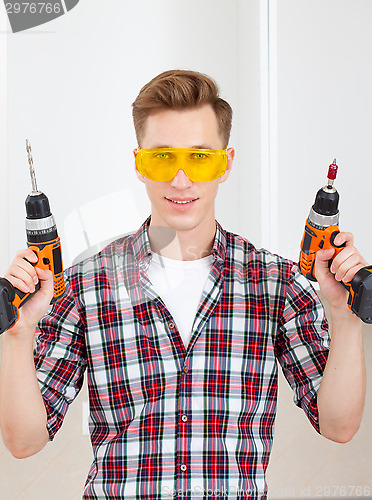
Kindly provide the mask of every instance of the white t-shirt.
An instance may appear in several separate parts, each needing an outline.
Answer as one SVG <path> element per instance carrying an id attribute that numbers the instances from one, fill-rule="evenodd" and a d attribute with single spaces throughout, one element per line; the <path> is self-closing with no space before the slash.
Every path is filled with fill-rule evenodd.
<path id="1" fill-rule="evenodd" d="M 183 341 L 186 349 L 192 334 L 192 327 L 208 275 L 211 269 L 213 261 L 212 255 L 197 260 L 187 261 L 175 260 L 161 256 L 153 252 L 152 260 L 148 269 L 148 276 L 155 290 L 162 299 L 174 319 Z"/>

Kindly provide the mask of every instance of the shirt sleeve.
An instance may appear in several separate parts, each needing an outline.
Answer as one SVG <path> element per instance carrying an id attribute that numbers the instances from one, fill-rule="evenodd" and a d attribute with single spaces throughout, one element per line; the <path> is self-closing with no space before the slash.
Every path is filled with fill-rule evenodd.
<path id="1" fill-rule="evenodd" d="M 36 346 L 34 352 L 34 358 L 37 378 L 46 409 L 47 415 L 47 427 L 51 441 L 61 426 L 69 405 L 75 398 L 81 389 L 86 365 L 85 333 L 85 324 L 83 317 L 76 304 L 68 277 L 65 272 L 65 294 L 61 301 L 53 305 L 45 316 L 39 323 L 36 333 Z"/>
<path id="2" fill-rule="evenodd" d="M 317 402 L 317 394 L 328 356 L 330 341 L 327 322 L 323 306 L 309 281 L 299 272 L 297 265 L 293 265 L 287 286 L 284 306 L 278 329 L 276 346 L 278 359 L 287 380 L 294 392 L 294 403 L 304 410 L 310 422 L 319 434 L 319 426 Z"/>

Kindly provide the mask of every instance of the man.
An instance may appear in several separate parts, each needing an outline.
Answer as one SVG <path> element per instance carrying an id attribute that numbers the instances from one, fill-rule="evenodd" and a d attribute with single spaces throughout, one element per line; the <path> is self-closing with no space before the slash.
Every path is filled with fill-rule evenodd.
<path id="1" fill-rule="evenodd" d="M 277 359 L 294 391 L 297 405 L 302 407 L 316 431 L 337 442 L 348 442 L 359 427 L 364 404 L 365 382 L 361 321 L 349 311 L 341 280 L 348 281 L 366 263 L 353 245 L 352 234 L 340 233 L 335 244 L 347 244 L 328 269 L 333 250 L 317 252 L 316 274 L 321 290 L 329 304 L 332 321 L 332 339 L 329 343 L 327 324 L 320 301 L 294 263 L 253 247 L 247 240 L 224 230 L 215 220 L 214 203 L 220 183 L 226 181 L 233 165 L 234 149 L 227 148 L 231 124 L 231 107 L 219 97 L 215 83 L 203 74 L 186 71 L 168 71 L 156 77 L 142 89 L 132 107 L 139 148 L 134 150 L 137 177 L 144 183 L 151 203 L 151 216 L 134 235 L 121 238 L 96 255 L 67 270 L 65 299 L 47 313 L 53 287 L 50 273 L 32 266 L 24 260 L 36 261 L 30 249 L 19 252 L 6 277 L 22 291 L 32 290 L 39 279 L 42 288 L 21 310 L 21 320 L 4 336 L 0 386 L 0 420 L 4 441 L 14 456 L 21 458 L 37 453 L 58 431 L 68 407 L 80 389 L 86 369 L 90 402 L 90 433 L 95 458 L 85 486 L 84 499 L 155 499 L 212 497 L 266 499 L 265 475 L 271 448 L 277 396 Z M 32 345 L 36 324 L 45 315 L 39 326 L 34 366 Z"/>

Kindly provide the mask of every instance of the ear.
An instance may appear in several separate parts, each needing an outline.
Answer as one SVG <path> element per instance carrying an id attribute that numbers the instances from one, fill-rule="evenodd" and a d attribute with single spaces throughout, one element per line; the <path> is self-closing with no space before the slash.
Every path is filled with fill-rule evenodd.
<path id="1" fill-rule="evenodd" d="M 145 183 L 144 178 L 138 171 L 136 164 L 135 165 L 135 172 L 137 176 L 137 177 L 141 182 Z M 136 149 L 133 150 L 134 158 L 136 158 L 138 151 L 137 147 Z"/>
<path id="2" fill-rule="evenodd" d="M 233 162 L 235 155 L 235 151 L 233 148 L 229 148 L 226 152 L 227 152 L 228 161 L 225 173 L 219 179 L 220 183 L 225 182 L 227 179 L 231 171 Z"/>

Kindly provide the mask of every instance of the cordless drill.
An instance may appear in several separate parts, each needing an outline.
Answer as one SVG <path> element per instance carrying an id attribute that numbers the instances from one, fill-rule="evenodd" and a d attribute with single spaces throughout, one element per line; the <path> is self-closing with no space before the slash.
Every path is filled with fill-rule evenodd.
<path id="1" fill-rule="evenodd" d="M 339 212 L 338 208 L 339 198 L 339 194 L 333 185 L 336 178 L 338 167 L 335 159 L 329 167 L 327 179 L 327 184 L 317 192 L 314 204 L 311 209 L 306 223 L 301 245 L 300 259 L 299 266 L 302 273 L 311 281 L 316 281 L 314 273 L 315 259 L 317 250 L 335 248 L 334 258 L 341 252 L 345 245 L 337 245 L 333 242 L 340 231 L 338 226 L 339 220 Z M 359 270 L 354 276 L 350 283 L 342 283 L 349 292 L 348 303 L 350 310 L 356 314 L 364 323 L 372 323 L 372 266 L 368 266 Z"/>
<path id="2" fill-rule="evenodd" d="M 51 303 L 58 302 L 62 298 L 65 289 L 62 260 L 60 240 L 58 236 L 54 218 L 51 212 L 48 199 L 46 195 L 37 189 L 36 179 L 30 143 L 26 140 L 26 145 L 32 185 L 32 191 L 27 197 L 25 202 L 26 210 L 26 224 L 27 244 L 35 253 L 38 258 L 37 264 L 31 264 L 40 268 L 49 269 L 53 272 L 54 290 L 54 294 Z M 40 282 L 35 287 L 35 292 L 31 293 L 24 293 L 17 289 L 5 278 L 0 278 L 0 334 L 14 326 L 19 317 L 19 308 L 36 293 L 40 287 Z"/>

